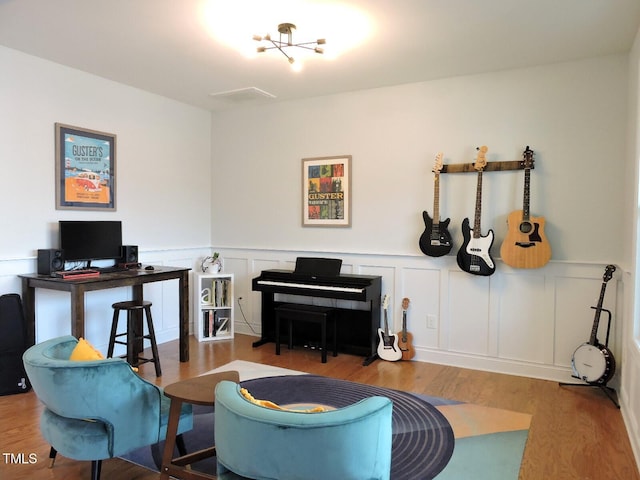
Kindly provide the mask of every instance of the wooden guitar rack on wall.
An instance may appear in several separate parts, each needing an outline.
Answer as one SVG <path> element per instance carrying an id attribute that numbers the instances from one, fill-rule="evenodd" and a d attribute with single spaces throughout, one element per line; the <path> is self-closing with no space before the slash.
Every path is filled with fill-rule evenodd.
<path id="1" fill-rule="evenodd" d="M 521 170 L 525 168 L 523 161 L 498 161 L 496 162 L 487 162 L 487 163 L 483 170 L 484 172 L 491 171 Z M 478 172 L 474 167 L 475 163 L 465 163 L 463 164 L 443 164 L 441 171 L 439 173 L 457 173 Z M 535 168 L 532 164 L 531 169 Z"/>

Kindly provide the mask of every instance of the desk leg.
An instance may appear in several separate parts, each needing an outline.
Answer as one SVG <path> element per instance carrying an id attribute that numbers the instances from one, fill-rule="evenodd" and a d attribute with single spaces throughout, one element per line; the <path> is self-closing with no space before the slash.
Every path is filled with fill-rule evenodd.
<path id="1" fill-rule="evenodd" d="M 75 285 L 70 289 L 71 301 L 71 334 L 77 338 L 85 337 L 85 289 Z"/>
<path id="2" fill-rule="evenodd" d="M 169 480 L 169 468 L 172 461 L 176 438 L 182 403 L 182 401 L 176 398 L 172 398 L 171 400 L 168 424 L 165 442 L 165 447 L 162 459 L 162 465 L 161 469 L 160 480 Z"/>
<path id="3" fill-rule="evenodd" d="M 179 279 L 179 354 L 181 362 L 189 362 L 189 274 L 186 270 Z"/>
<path id="4" fill-rule="evenodd" d="M 29 286 L 29 280 L 26 278 L 22 278 L 22 300 L 26 326 L 26 334 L 27 346 L 31 346 L 35 344 L 35 288 Z"/>

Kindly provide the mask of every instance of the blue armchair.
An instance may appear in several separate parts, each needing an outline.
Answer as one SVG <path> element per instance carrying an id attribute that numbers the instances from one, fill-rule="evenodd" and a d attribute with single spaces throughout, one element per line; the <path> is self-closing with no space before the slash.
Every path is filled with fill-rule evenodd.
<path id="1" fill-rule="evenodd" d="M 392 401 L 383 397 L 370 397 L 344 408 L 320 413 L 307 413 L 269 409 L 251 402 L 240 394 L 240 385 L 224 380 L 217 385 L 215 393 L 215 420 L 214 425 L 216 442 L 218 478 L 235 477 L 234 473 L 252 479 L 323 480 L 327 479 L 358 480 L 389 479 L 391 463 L 392 431 Z"/>
<path id="2" fill-rule="evenodd" d="M 165 438 L 170 400 L 163 394 L 162 389 L 140 378 L 124 360 L 119 358 L 85 361 L 70 361 L 69 356 L 78 342 L 73 336 L 65 336 L 46 341 L 31 347 L 23 355 L 24 366 L 37 396 L 45 407 L 41 419 L 41 432 L 51 446 L 52 466 L 57 452 L 74 460 L 92 460 L 92 479 L 99 479 L 102 460 L 119 456 L 137 448 L 154 444 Z M 177 433 L 190 430 L 192 426 L 191 405 L 184 405 Z"/>

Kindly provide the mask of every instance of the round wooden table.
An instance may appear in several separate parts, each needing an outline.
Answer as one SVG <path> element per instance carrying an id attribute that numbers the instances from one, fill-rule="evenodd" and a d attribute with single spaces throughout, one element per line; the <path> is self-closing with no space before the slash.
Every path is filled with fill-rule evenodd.
<path id="1" fill-rule="evenodd" d="M 175 458 L 172 458 L 175 445 L 180 413 L 183 402 L 199 405 L 214 405 L 215 399 L 215 387 L 220 381 L 227 380 L 239 383 L 239 375 L 238 371 L 225 371 L 191 378 L 171 384 L 164 388 L 164 394 L 171 399 L 165 446 L 160 476 L 161 480 L 168 480 L 170 475 L 180 479 L 215 479 L 215 476 L 204 473 L 194 471 L 188 468 L 190 464 L 208 457 L 215 456 L 215 446 Z"/>

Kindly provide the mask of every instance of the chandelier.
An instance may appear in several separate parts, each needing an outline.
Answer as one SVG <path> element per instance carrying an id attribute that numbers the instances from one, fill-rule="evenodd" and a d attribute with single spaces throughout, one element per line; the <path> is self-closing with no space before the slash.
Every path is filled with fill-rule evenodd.
<path id="1" fill-rule="evenodd" d="M 282 23 L 278 25 L 279 40 L 274 40 L 268 33 L 264 36 L 254 35 L 253 40 L 260 42 L 265 41 L 270 42 L 271 46 L 261 46 L 257 47 L 257 52 L 260 53 L 270 50 L 275 49 L 279 50 L 287 59 L 290 64 L 294 64 L 294 57 L 285 51 L 285 49 L 296 47 L 313 51 L 319 54 L 324 54 L 324 49 L 318 46 L 326 43 L 325 39 L 320 39 L 311 42 L 293 43 L 293 31 L 297 27 L 291 23 Z"/>

